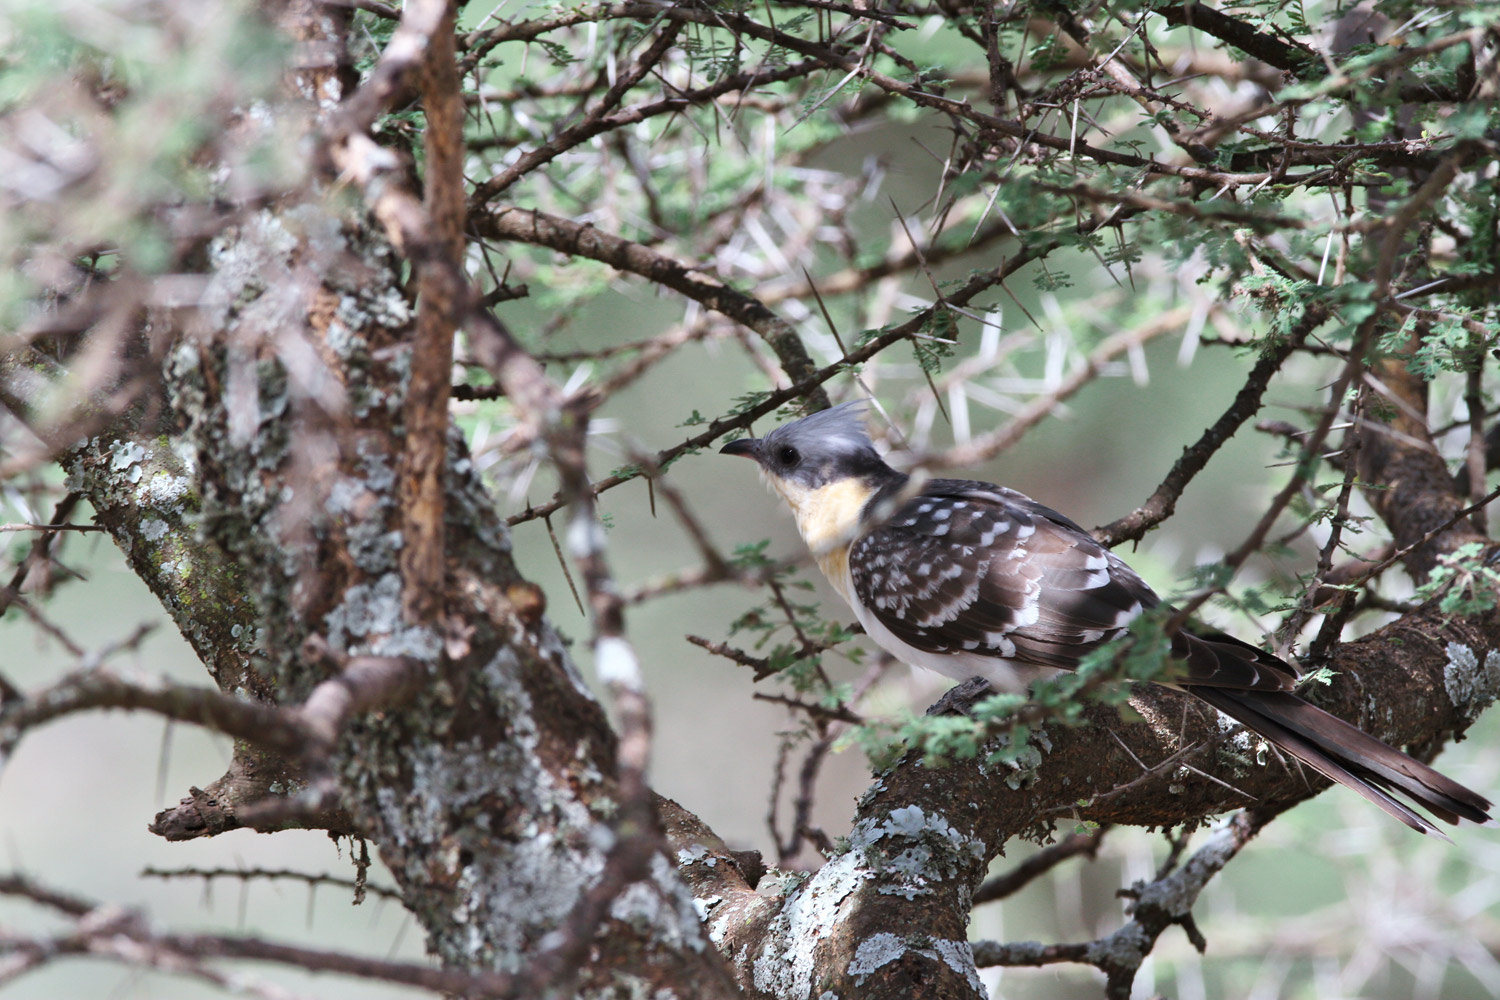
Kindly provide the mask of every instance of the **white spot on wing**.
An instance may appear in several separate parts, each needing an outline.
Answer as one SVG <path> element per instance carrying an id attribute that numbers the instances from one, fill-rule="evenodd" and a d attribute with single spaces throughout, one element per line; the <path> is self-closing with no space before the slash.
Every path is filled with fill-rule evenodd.
<path id="1" fill-rule="evenodd" d="M 958 616 L 964 608 L 961 604 L 944 602 L 928 609 L 927 613 L 915 619 L 913 623 L 921 628 L 933 628 L 950 622 Z"/>
<path id="2" fill-rule="evenodd" d="M 984 636 L 985 643 L 990 648 L 995 650 L 1002 656 L 1007 658 L 1015 656 L 1015 644 L 1005 633 L 997 632 L 987 632 Z"/>

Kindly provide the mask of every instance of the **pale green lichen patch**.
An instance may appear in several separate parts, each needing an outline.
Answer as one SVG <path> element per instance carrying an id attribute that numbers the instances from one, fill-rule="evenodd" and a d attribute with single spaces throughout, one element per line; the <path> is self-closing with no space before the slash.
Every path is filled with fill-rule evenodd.
<path id="1" fill-rule="evenodd" d="M 965 979 L 969 987 L 978 995 L 983 995 L 984 990 L 975 966 L 972 949 L 968 942 L 914 935 L 904 937 L 890 932 L 877 932 L 861 942 L 847 970 L 858 986 L 881 968 L 913 953 L 931 961 L 940 961 Z"/>
<path id="2" fill-rule="evenodd" d="M 983 995 L 983 988 L 978 976 L 974 960 L 972 947 L 968 941 L 939 938 L 931 940 L 931 945 L 943 962 L 955 972 L 965 977 L 968 985 L 977 995 Z"/>
<path id="3" fill-rule="evenodd" d="M 502 650 L 475 674 L 474 699 L 510 725 L 506 740 L 487 745 L 474 741 L 418 743 L 382 760 L 351 758 L 343 768 L 347 781 L 362 799 L 367 792 L 397 850 L 393 854 L 403 883 L 423 889 L 412 897 L 419 904 L 444 906 L 443 919 L 426 920 L 430 928 L 444 928 L 432 945 L 448 959 L 468 966 L 518 970 L 603 869 L 606 845 L 591 844 L 586 832 L 599 827 L 570 788 L 555 781 L 539 755 L 540 741 L 529 696 L 515 676 L 519 668 L 514 651 Z M 406 771 L 399 790 L 384 768 Z"/>
<path id="4" fill-rule="evenodd" d="M 850 852 L 830 860 L 788 894 L 778 914 L 767 929 L 762 948 L 751 967 L 755 989 L 776 996 L 805 997 L 812 992 L 815 972 L 815 952 L 818 945 L 832 935 L 841 913 L 841 904 L 866 879 L 874 876 L 859 863 L 859 852 Z"/>
<path id="5" fill-rule="evenodd" d="M 1138 966 L 1149 952 L 1153 942 L 1146 930 L 1133 921 L 1114 933 L 1092 943 L 1086 953 L 1085 961 L 1097 967 L 1130 968 Z"/>
<path id="6" fill-rule="evenodd" d="M 458 965 L 515 971 L 559 940 L 558 930 L 582 894 L 598 881 L 615 838 L 611 828 L 595 819 L 584 796 L 598 790 L 554 776 L 547 763 L 531 697 L 520 679 L 523 663 L 514 649 L 502 649 L 472 675 L 468 705 L 504 722 L 504 739 L 401 744 L 381 738 L 382 756 L 350 755 L 341 768 L 354 799 L 371 804 L 392 840 L 388 858 L 402 883 L 412 888 L 407 899 L 434 934 L 430 946 L 445 959 Z M 667 951 L 704 948 L 700 913 L 667 858 L 657 857 L 647 876 L 612 901 L 609 918 Z M 423 712 L 430 718 L 447 709 L 437 703 L 412 705 L 406 717 Z M 371 727 L 403 725 L 396 717 L 368 722 Z"/>
<path id="7" fill-rule="evenodd" d="M 1025 745 L 1013 750 L 1007 749 L 1005 763 L 1009 770 L 1003 779 L 1010 789 L 1018 791 L 1031 786 L 1038 780 L 1040 770 L 1044 757 L 1044 751 L 1050 751 L 1051 747 L 1050 737 L 1042 729 L 1030 735 Z M 1001 740 L 1008 741 L 1008 735 L 1002 733 Z"/>
<path id="8" fill-rule="evenodd" d="M 208 248 L 212 276 L 200 299 L 199 310 L 212 328 L 229 329 L 245 311 L 253 309 L 269 288 L 280 286 L 273 277 L 286 273 L 288 259 L 298 246 L 298 239 L 283 223 L 275 212 L 264 210 L 250 215 L 241 226 L 231 228 L 212 241 Z"/>
<path id="9" fill-rule="evenodd" d="M 1444 687 L 1451 703 L 1469 718 L 1475 718 L 1495 700 L 1500 691 L 1500 651 L 1492 650 L 1486 652 L 1482 663 L 1471 647 L 1451 641 L 1447 646 L 1448 659 L 1444 669 Z"/>
<path id="10" fill-rule="evenodd" d="M 679 849 L 676 853 L 676 864 L 681 867 L 701 861 L 708 867 L 712 867 L 717 863 L 717 859 L 707 846 L 695 843 L 685 848 Z"/>
<path id="11" fill-rule="evenodd" d="M 147 455 L 146 449 L 138 443 L 133 441 L 117 441 L 111 442 L 110 449 L 111 457 L 110 470 L 116 472 L 126 471 L 139 464 Z"/>
<path id="12" fill-rule="evenodd" d="M 66 464 L 70 487 L 86 494 L 135 571 L 163 603 L 176 625 L 220 681 L 234 687 L 243 677 L 247 656 L 257 650 L 253 642 L 256 607 L 246 593 L 238 565 L 225 560 L 220 550 L 203 542 L 199 520 L 200 499 L 191 468 L 174 441 L 162 437 L 137 440 L 95 438 L 81 443 L 68 456 Z"/>
<path id="13" fill-rule="evenodd" d="M 175 474 L 159 467 L 142 481 L 134 492 L 135 500 L 141 507 L 179 518 L 188 518 L 197 512 L 197 495 L 189 474 Z"/>
<path id="14" fill-rule="evenodd" d="M 449 524 L 460 524 L 482 544 L 498 553 L 508 553 L 511 549 L 510 528 L 497 514 L 493 499 L 484 487 L 472 462 L 466 457 L 461 457 L 450 464 L 445 485 L 446 504 L 444 521 Z M 454 427 L 450 440 L 450 453 L 462 455 L 466 447 L 461 433 Z"/>
<path id="15" fill-rule="evenodd" d="M 628 887 L 611 904 L 610 917 L 636 929 L 638 933 L 652 938 L 671 951 L 691 950 L 702 951 L 707 944 L 700 929 L 701 917 L 692 896 L 672 865 L 666 858 L 658 854 L 652 857 L 649 878 Z"/>
<path id="16" fill-rule="evenodd" d="M 351 653 L 367 651 L 375 655 L 396 657 L 408 656 L 424 660 L 435 660 L 441 650 L 441 638 L 432 628 L 406 624 L 401 599 L 402 580 L 398 573 L 389 572 L 370 584 L 357 584 L 344 591 L 343 600 L 324 616 L 326 638 L 331 647 L 339 651 Z"/>
<path id="17" fill-rule="evenodd" d="M 1204 885 L 1212 874 L 1221 870 L 1239 850 L 1231 826 L 1224 825 L 1214 832 L 1213 837 L 1195 852 L 1189 864 L 1169 877 L 1146 883 L 1138 882 L 1133 886 L 1136 896 L 1135 909 L 1157 909 L 1177 918 L 1186 917 L 1190 912 Z"/>
<path id="18" fill-rule="evenodd" d="M 347 532 L 348 548 L 351 559 L 359 569 L 372 575 L 383 573 L 396 567 L 403 542 L 403 533 L 399 530 L 384 531 L 384 525 L 375 521 L 359 521 L 351 525 Z"/>
<path id="19" fill-rule="evenodd" d="M 857 984 L 862 984 L 873 973 L 885 966 L 902 958 L 908 950 L 906 938 L 890 932 L 878 932 L 863 940 L 856 949 L 856 953 L 847 970 Z"/>
<path id="20" fill-rule="evenodd" d="M 345 591 L 343 601 L 325 615 L 325 634 L 331 646 L 338 651 L 348 649 L 356 640 L 372 634 L 381 635 L 393 633 L 403 626 L 401 602 L 401 577 L 393 571 L 377 579 L 374 583 L 352 586 Z"/>
<path id="21" fill-rule="evenodd" d="M 914 804 L 892 810 L 885 818 L 869 818 L 859 821 L 849 835 L 850 844 L 863 853 L 869 866 L 883 878 L 878 892 L 911 898 L 933 892 L 936 883 L 966 874 L 973 865 L 985 860 L 985 844 L 981 840 L 965 835 L 939 814 L 927 812 Z"/>

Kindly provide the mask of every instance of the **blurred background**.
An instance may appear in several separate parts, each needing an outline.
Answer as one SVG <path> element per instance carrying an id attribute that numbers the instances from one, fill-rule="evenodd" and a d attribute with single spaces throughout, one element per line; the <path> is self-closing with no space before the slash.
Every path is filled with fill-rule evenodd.
<path id="1" fill-rule="evenodd" d="M 993 428 L 1062 381 L 1103 338 L 1127 329 L 1155 330 L 991 464 L 959 473 L 1016 487 L 1090 528 L 1125 514 L 1147 499 L 1179 454 L 1225 409 L 1255 355 L 1239 344 L 1263 334 L 1268 320 L 1217 282 L 1201 256 L 1182 266 L 1149 255 L 1129 268 L 1107 269 L 1083 250 L 1058 252 L 983 302 L 983 322 L 966 323 L 942 372 L 929 379 L 903 346 L 828 386 L 838 400 L 874 394 L 873 428 L 894 450 L 939 448 Z M 1136 987 L 1176 998 L 1472 998 L 1500 996 L 1500 839 L 1493 830 L 1456 829 L 1452 843 L 1415 836 L 1351 794 L 1335 789 L 1278 820 L 1209 887 L 1194 912 L 1210 947 L 1200 958 L 1180 933 L 1168 932 Z M 230 758 L 226 741 L 143 714 L 74 715 L 28 736 L 0 774 L 0 839 L 7 867 L 92 899 L 143 909 L 159 927 L 233 932 L 409 960 L 423 955 L 422 934 L 398 904 L 374 895 L 355 908 L 351 888 L 266 876 L 279 871 L 353 879 L 352 847 L 313 833 L 237 834 L 173 845 L 146 832 L 154 812 L 219 776 Z M 685 641 L 687 632 L 742 645 L 729 626 L 765 595 L 722 584 L 632 605 L 626 617 L 655 708 L 654 788 L 695 812 L 733 847 L 775 853 L 767 826 L 779 748 L 801 722 L 753 695 L 775 687 Z M 820 116 L 778 132 L 740 123 L 736 156 L 799 192 L 803 204 L 880 247 L 898 244 L 903 220 L 930 198 L 950 135 L 941 121 L 893 113 L 884 127 L 847 130 Z M 516 250 L 517 277 L 533 281 L 533 297 L 504 304 L 499 313 L 571 388 L 599 379 L 605 365 L 568 356 L 629 343 L 702 319 L 699 311 L 599 265 L 559 262 L 540 252 Z M 755 354 L 722 322 L 613 396 L 597 416 L 590 459 L 595 477 L 690 437 L 695 416 L 721 415 L 733 400 L 770 384 Z M 1281 438 L 1246 430 L 1220 452 L 1182 498 L 1175 516 L 1122 555 L 1165 596 L 1191 588 L 1193 570 L 1238 545 L 1286 477 Z M 1150 877 L 1169 847 L 1161 833 L 1113 830 L 1095 861 L 1073 860 L 1011 899 L 976 910 L 973 938 L 1082 942 L 1121 923 L 1120 888 Z M 152 624 L 151 636 L 115 663 L 150 677 L 207 684 L 202 667 L 108 540 L 91 535 L 64 538 L 60 559 L 84 578 L 61 586 L 45 610 L 87 648 L 101 650 Z M 749 465 L 708 452 L 686 456 L 666 473 L 722 551 L 767 540 L 770 558 L 803 559 L 792 521 Z M 844 344 L 933 300 L 935 283 L 993 266 L 1015 248 L 1003 242 L 944 261 L 927 276 L 881 280 L 856 297 L 828 301 L 833 329 L 803 297 L 777 302 L 822 365 L 842 356 Z M 698 564 L 679 524 L 640 479 L 602 495 L 612 565 L 625 591 Z M 73 959 L 6 984 L 3 999 L 220 997 L 217 987 Z M 551 498 L 556 484 L 505 447 L 509 413 L 502 403 L 456 403 L 457 418 L 506 515 Z M 767 211 L 700 263 L 752 292 L 800 282 L 802 264 Z M 513 529 L 518 565 L 548 594 L 548 615 L 589 677 L 588 624 L 575 604 L 544 524 L 533 519 Z M 0 667 L 24 689 L 40 688 L 79 664 L 15 610 L 0 620 Z M 858 748 L 839 748 L 821 770 L 812 822 L 833 839 L 843 835 L 870 770 Z M 996 996 L 1069 1000 L 1100 996 L 1099 980 L 1081 968 L 985 972 Z M 1303 358 L 1272 383 L 1262 416 L 1297 423 L 1317 405 L 1334 369 Z M 1493 716 L 1440 758 L 1442 770 L 1475 789 L 1500 792 Z M 1239 574 L 1234 588 L 1292 587 L 1326 537 L 1318 526 Z M 880 713 L 922 712 L 946 682 L 895 666 L 864 703 Z M 327 999 L 402 996 L 400 989 L 245 965 L 246 976 Z M 1219 604 L 1204 614 L 1250 642 L 1276 626 Z M 800 572 L 827 616 L 849 623 L 853 617 L 804 559 Z M 913 57 L 942 62 L 952 43 L 930 22 L 910 44 Z M 1434 383 L 1432 413 L 1464 417 L 1461 383 Z M 0 898 L 0 922 L 41 931 L 47 916 Z M 45 521 L 21 494 L 4 493 L 2 522 Z M 835 681 L 854 682 L 865 670 L 834 651 L 822 660 Z M 686 172 L 725 169 L 721 151 L 700 144 Z M 607 198 L 563 212 L 579 219 L 607 218 L 618 207 Z M 821 246 L 809 254 L 815 279 L 847 262 Z M 252 874 L 164 879 L 142 874 L 149 868 Z M 503 91 L 528 73 L 516 64 L 496 70 L 487 85 Z M 31 539 L 21 532 L 0 536 L 10 558 L 19 562 Z M 1018 842 L 995 867 L 1003 871 L 1035 848 Z M 806 148 L 806 155 L 777 160 L 778 145 Z M 1166 146 L 1156 130 L 1140 129 L 1152 149 Z M 1317 129 L 1341 127 L 1332 111 Z M 389 884 L 377 862 L 371 884 Z M 1353 545 L 1374 548 L 1378 530 Z"/>

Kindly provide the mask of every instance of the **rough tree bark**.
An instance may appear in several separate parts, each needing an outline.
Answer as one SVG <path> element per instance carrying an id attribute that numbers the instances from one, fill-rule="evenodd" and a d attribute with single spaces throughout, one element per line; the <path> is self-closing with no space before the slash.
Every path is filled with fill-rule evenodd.
<path id="1" fill-rule="evenodd" d="M 857 807 L 847 847 L 805 878 L 764 878 L 681 804 L 656 799 L 645 819 L 635 812 L 618 736 L 547 620 L 545 596 L 513 561 L 508 529 L 445 414 L 451 338 L 458 324 L 529 422 L 540 450 L 579 449 L 586 419 L 479 309 L 459 266 L 458 210 L 441 199 L 459 182 L 429 173 L 420 199 L 405 165 L 368 140 L 369 121 L 404 87 L 423 91 L 433 131 L 442 131 L 438 100 L 458 97 L 451 71 L 452 9 L 438 0 L 410 0 L 385 68 L 338 107 L 327 95 L 348 81 L 338 49 L 347 10 L 293 6 L 277 13 L 299 39 L 322 42 L 326 60 L 300 66 L 327 170 L 309 196 L 250 210 L 203 248 L 212 306 L 183 317 L 158 310 L 127 347 L 160 377 L 125 413 L 102 420 L 84 443 L 59 439 L 68 476 L 227 695 L 330 723 L 325 754 L 274 741 L 224 706 L 184 703 L 159 711 L 213 722 L 239 737 L 230 771 L 156 817 L 155 831 L 174 840 L 237 829 L 320 828 L 373 843 L 445 968 L 506 973 L 477 992 L 527 997 L 547 988 L 591 996 L 982 997 L 967 929 L 973 896 L 989 865 L 1017 837 L 1039 838 L 1075 821 L 1170 827 L 1250 804 L 1267 816 L 1316 793 L 1322 784 L 1260 757 L 1252 737 L 1227 734 L 1216 715 L 1163 688 L 1141 692 L 1131 724 L 1101 706 L 1083 727 L 1038 726 L 1024 766 L 960 762 L 936 769 L 907 757 L 876 777 Z M 1336 678 L 1314 699 L 1390 743 L 1415 745 L 1427 757 L 1464 730 L 1500 690 L 1500 613 L 1446 616 L 1431 603 L 1332 653 Z M 1374 435 L 1359 448 L 1360 474 L 1417 580 L 1461 544 L 1490 542 L 1457 514 L 1467 503 L 1433 449 Z M 5 403 L 45 427 L 27 390 L 36 367 L 55 363 L 37 352 L 12 352 L 5 371 Z M 617 846 L 645 834 L 653 848 L 631 874 L 620 875 Z M 540 218 L 502 207 L 481 225 L 496 236 Z M 1163 925 L 1188 919 L 1195 889 L 1160 905 Z M 781 359 L 792 381 L 817 374 L 798 344 Z M 596 555 L 584 503 L 571 529 L 583 557 Z M 1216 848 L 1219 865 L 1259 828 L 1247 820 Z M 1142 932 L 1117 963 L 1132 971 L 1153 940 Z M 785 332 L 763 306 L 749 318 L 771 339 Z M 406 267 L 417 269 L 421 307 L 412 309 Z M 537 239 L 577 248 L 578 232 Z M 351 181 L 364 200 L 355 205 L 337 188 Z"/>

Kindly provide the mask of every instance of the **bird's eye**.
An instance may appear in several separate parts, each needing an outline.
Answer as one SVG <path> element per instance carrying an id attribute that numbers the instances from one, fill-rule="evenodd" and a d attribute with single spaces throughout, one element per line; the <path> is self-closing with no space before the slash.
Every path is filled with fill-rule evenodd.
<path id="1" fill-rule="evenodd" d="M 800 460 L 800 453 L 796 448 L 788 445 L 784 445 L 777 450 L 777 458 L 779 463 L 788 467 L 796 465 Z"/>

